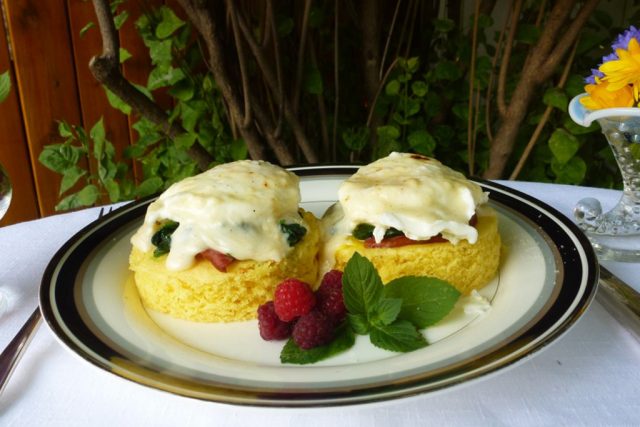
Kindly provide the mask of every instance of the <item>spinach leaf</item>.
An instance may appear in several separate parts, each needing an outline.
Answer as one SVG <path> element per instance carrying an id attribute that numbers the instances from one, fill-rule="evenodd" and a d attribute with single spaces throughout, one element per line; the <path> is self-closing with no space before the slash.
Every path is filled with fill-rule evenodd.
<path id="1" fill-rule="evenodd" d="M 280 227 L 282 232 L 287 235 L 287 242 L 291 247 L 298 243 L 305 235 L 307 231 L 306 228 L 299 224 L 295 223 L 286 224 L 284 221 L 280 221 Z"/>
<path id="2" fill-rule="evenodd" d="M 152 236 L 151 241 L 156 248 L 154 251 L 154 257 L 158 257 L 169 252 L 171 245 L 171 236 L 176 229 L 179 225 L 179 223 L 174 221 L 169 220 Z"/>

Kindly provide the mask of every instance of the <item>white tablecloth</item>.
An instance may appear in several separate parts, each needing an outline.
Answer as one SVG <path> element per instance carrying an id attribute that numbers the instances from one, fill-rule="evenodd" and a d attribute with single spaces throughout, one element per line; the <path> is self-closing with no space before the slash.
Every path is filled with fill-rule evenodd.
<path id="1" fill-rule="evenodd" d="M 314 426 L 350 425 L 354 426 L 481 425 L 555 426 L 562 425 L 640 425 L 640 344 L 595 301 L 580 321 L 566 334 L 543 351 L 515 366 L 484 379 L 440 392 L 378 404 L 322 409 L 266 409 L 230 406 L 180 397 L 144 387 L 109 374 L 81 360 L 59 344 L 45 325 L 41 327 L 0 399 L 0 426 L 104 426 L 225 425 Z M 81 211 L 0 228 L 0 290 L 8 297 L 4 312 L 0 317 L 0 348 L 4 348 L 36 306 L 38 289 L 43 271 L 56 250 L 74 233 L 97 217 L 98 208 Z M 506 184 L 547 202 L 569 216 L 576 201 L 586 195 L 602 199 L 606 209 L 617 202 L 620 192 L 575 187 L 515 182 Z M 604 263 L 613 271 L 640 291 L 640 264 Z"/>

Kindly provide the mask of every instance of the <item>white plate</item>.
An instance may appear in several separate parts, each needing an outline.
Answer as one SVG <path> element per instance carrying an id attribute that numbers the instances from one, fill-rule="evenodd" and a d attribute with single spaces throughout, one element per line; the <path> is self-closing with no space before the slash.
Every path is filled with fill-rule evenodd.
<path id="1" fill-rule="evenodd" d="M 503 368 L 533 354 L 558 337 L 580 317 L 593 297 L 597 279 L 597 262 L 590 245 L 578 229 L 557 211 L 530 197 L 494 183 L 478 182 L 490 195 L 490 203 L 499 213 L 499 225 L 504 247 L 498 276 L 480 292 L 492 304 L 485 312 L 476 298 L 463 298 L 447 318 L 424 332 L 430 343 L 428 347 L 409 353 L 388 352 L 372 346 L 366 336 L 359 336 L 355 346 L 345 353 L 313 365 L 298 366 L 281 364 L 278 358 L 282 343 L 260 340 L 256 321 L 227 324 L 201 324 L 173 319 L 159 313 L 145 311 L 139 301 L 128 270 L 129 237 L 141 223 L 150 199 L 124 206 L 87 227 L 71 239 L 53 258 L 44 275 L 40 296 L 42 310 L 47 323 L 63 344 L 89 362 L 109 372 L 138 383 L 180 395 L 219 402 L 265 406 L 313 406 L 350 404 L 390 399 L 433 391 L 467 382 Z M 295 168 L 301 176 L 302 206 L 320 216 L 335 200 L 339 184 L 357 169 L 353 165 Z"/>

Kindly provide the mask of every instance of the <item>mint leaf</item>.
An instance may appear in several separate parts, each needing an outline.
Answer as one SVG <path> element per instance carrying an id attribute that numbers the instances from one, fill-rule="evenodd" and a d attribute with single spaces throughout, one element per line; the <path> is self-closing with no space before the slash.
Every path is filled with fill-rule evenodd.
<path id="1" fill-rule="evenodd" d="M 403 302 L 398 318 L 412 323 L 418 327 L 423 328 L 435 324 L 447 315 L 453 308 L 460 295 L 459 291 L 447 282 L 436 278 L 420 276 L 404 276 L 388 283 L 384 288 L 384 296 L 388 298 L 400 298 Z"/>
<path id="2" fill-rule="evenodd" d="M 355 333 L 360 335 L 364 335 L 368 334 L 370 329 L 368 320 L 366 316 L 362 314 L 354 314 L 348 313 L 347 318 L 348 322 L 352 329 Z"/>
<path id="3" fill-rule="evenodd" d="M 383 291 L 383 285 L 381 279 L 372 263 L 356 251 L 345 266 L 343 278 L 343 293 L 345 306 L 351 314 L 361 314 L 369 318 L 369 316 L 377 305 Z"/>
<path id="4" fill-rule="evenodd" d="M 280 355 L 281 363 L 300 364 L 311 364 L 343 352 L 347 350 L 353 346 L 355 342 L 355 337 L 350 328 L 345 323 L 337 329 L 335 338 L 328 344 L 316 347 L 308 350 L 304 350 L 298 347 L 292 339 L 289 339 L 283 348 Z"/>
<path id="5" fill-rule="evenodd" d="M 404 320 L 399 320 L 389 325 L 373 325 L 370 334 L 370 339 L 371 343 L 380 348 L 392 351 L 401 352 L 407 352 L 422 348 L 429 345 L 423 335 L 419 333 L 415 326 L 408 321 Z"/>
<path id="6" fill-rule="evenodd" d="M 403 305 L 403 300 L 399 298 L 381 298 L 370 317 L 371 323 L 375 325 L 389 325 L 397 319 Z"/>

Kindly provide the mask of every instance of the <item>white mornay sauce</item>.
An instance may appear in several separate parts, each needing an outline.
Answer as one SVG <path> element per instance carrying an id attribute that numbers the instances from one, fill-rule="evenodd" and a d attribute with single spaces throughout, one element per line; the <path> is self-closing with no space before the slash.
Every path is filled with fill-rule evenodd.
<path id="1" fill-rule="evenodd" d="M 341 185 L 339 192 L 339 202 L 342 208 L 346 225 L 338 227 L 342 233 L 346 230 L 350 233 L 358 224 L 365 223 L 375 226 L 373 235 L 377 243 L 382 240 L 387 229 L 395 228 L 401 231 L 409 238 L 415 240 L 425 240 L 440 234 L 446 239 L 455 244 L 464 239 L 473 244 L 477 241 L 478 234 L 476 228 L 468 224 L 478 206 L 488 201 L 488 194 L 482 191 L 479 185 L 467 179 L 464 175 L 445 166 L 437 160 L 413 154 L 393 152 L 388 156 L 361 168 Z"/>
<path id="2" fill-rule="evenodd" d="M 151 239 L 163 221 L 170 220 L 180 223 L 171 238 L 171 248 L 166 261 L 166 268 L 174 271 L 188 269 L 193 263 L 197 254 L 209 248 L 228 254 L 239 260 L 278 261 L 285 257 L 290 248 L 280 226 L 282 219 L 286 223 L 296 223 L 308 228 L 298 213 L 298 206 L 300 201 L 299 180 L 296 175 L 279 167 L 263 161 L 244 160 L 220 165 L 198 175 L 187 178 L 170 186 L 158 199 L 149 205 L 143 224 L 131 238 L 132 245 L 144 252 L 154 249 Z"/>

